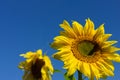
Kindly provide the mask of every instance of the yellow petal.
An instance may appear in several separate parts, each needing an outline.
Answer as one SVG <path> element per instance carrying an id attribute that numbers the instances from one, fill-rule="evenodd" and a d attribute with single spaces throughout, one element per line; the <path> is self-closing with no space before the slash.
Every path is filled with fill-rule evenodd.
<path id="1" fill-rule="evenodd" d="M 23 56 L 25 58 L 30 58 L 34 55 L 33 52 L 28 52 L 25 54 L 20 54 L 20 56 Z"/>
<path id="2" fill-rule="evenodd" d="M 116 53 L 110 53 L 112 54 L 108 53 L 101 54 L 107 58 L 107 59 L 112 60 L 118 62 L 120 62 L 120 55 Z"/>
<path id="3" fill-rule="evenodd" d="M 114 75 L 113 71 L 112 71 L 108 69 L 107 68 L 105 65 L 98 61 L 97 64 L 98 62 L 99 66 L 105 74 L 105 75 L 110 76 L 114 76 Z"/>
<path id="4" fill-rule="evenodd" d="M 83 62 L 83 64 L 81 66 L 81 72 L 85 74 L 83 75 L 85 75 L 90 78 L 91 74 L 89 63 Z"/>
<path id="5" fill-rule="evenodd" d="M 93 76 L 95 76 L 97 80 L 98 79 L 100 78 L 100 75 L 98 67 L 95 63 L 91 63 L 93 64 L 90 64 L 92 74 L 91 72 L 91 80 L 94 80 Z"/>
<path id="6" fill-rule="evenodd" d="M 73 57 L 74 59 L 73 55 L 70 54 L 67 58 L 67 55 L 62 58 L 61 57 L 61 61 L 64 61 L 64 66 L 63 67 L 64 69 L 68 69 L 70 67 L 68 66 L 72 64 Z"/>
<path id="7" fill-rule="evenodd" d="M 50 80 L 50 74 L 48 74 L 48 70 L 44 65 L 41 70 L 42 76 L 42 80 Z"/>
<path id="8" fill-rule="evenodd" d="M 70 43 L 72 39 L 62 36 L 58 36 L 54 38 L 54 40 L 60 42 L 58 43 L 70 44 Z"/>
<path id="9" fill-rule="evenodd" d="M 27 63 L 31 63 L 33 60 L 33 58 L 30 58 L 26 60 Z"/>
<path id="10" fill-rule="evenodd" d="M 104 24 L 102 24 L 96 31 L 96 32 L 93 39 L 96 40 L 101 36 L 104 34 Z"/>
<path id="11" fill-rule="evenodd" d="M 64 56 L 61 60 L 65 63 L 64 64 L 63 68 L 66 69 L 68 69 L 70 67 L 68 66 L 74 63 L 73 61 L 79 62 L 78 61 L 71 53 L 70 55 L 66 56 L 68 55 Z"/>
<path id="12" fill-rule="evenodd" d="M 118 42 L 116 41 L 107 41 L 102 44 L 102 48 L 106 48 Z"/>
<path id="13" fill-rule="evenodd" d="M 94 27 L 94 23 L 89 19 L 87 19 L 86 22 L 84 29 L 84 33 L 87 37 L 88 36 L 94 37 L 93 36 L 95 33 Z"/>
<path id="14" fill-rule="evenodd" d="M 79 60 L 77 69 L 81 72 L 81 67 L 83 63 L 84 62 L 80 61 Z"/>
<path id="15" fill-rule="evenodd" d="M 40 49 L 41 50 L 37 50 L 36 53 L 37 54 L 40 56 L 42 56 L 42 50 Z"/>
<path id="16" fill-rule="evenodd" d="M 72 59 L 71 63 L 73 63 L 69 65 L 69 69 L 68 70 L 67 75 L 70 76 L 74 74 L 77 68 L 77 65 L 78 61 L 74 59 Z"/>
<path id="17" fill-rule="evenodd" d="M 44 55 L 43 58 L 45 62 L 45 64 L 48 68 L 50 71 L 52 75 L 54 70 L 50 60 L 48 56 Z"/>
<path id="18" fill-rule="evenodd" d="M 75 33 L 79 36 L 83 36 L 84 32 L 83 30 L 83 26 L 77 22 L 75 21 L 73 21 L 72 26 Z"/>
<path id="19" fill-rule="evenodd" d="M 114 60 L 114 61 L 119 62 L 120 62 L 120 54 L 118 58 L 117 56 Z"/>
<path id="20" fill-rule="evenodd" d="M 72 61 L 77 61 L 75 57 L 71 54 L 67 55 L 64 55 L 61 59 L 64 63 L 64 64 L 63 68 L 66 69 L 70 68 L 69 67 L 69 65 L 70 65 L 74 62 Z"/>
<path id="21" fill-rule="evenodd" d="M 60 23 L 60 27 L 64 29 L 67 33 L 70 37 L 71 35 L 71 38 L 76 38 L 76 35 L 73 30 L 70 26 L 68 22 L 67 22 L 65 19 L 61 25 Z"/>
<path id="22" fill-rule="evenodd" d="M 69 48 L 66 48 L 64 49 L 63 50 L 58 52 L 54 54 L 53 53 L 53 57 L 59 60 L 60 58 L 60 60 L 65 57 L 64 56 L 66 56 L 65 58 L 67 58 L 68 55 L 69 58 L 70 54 L 72 54 L 69 50 Z"/>
<path id="23" fill-rule="evenodd" d="M 114 46 L 112 46 L 102 49 L 104 53 L 105 52 L 109 52 L 110 53 L 115 52 L 120 50 L 120 48 L 118 48 Z"/>
<path id="24" fill-rule="evenodd" d="M 23 69 L 24 69 L 25 64 L 26 62 L 24 60 L 22 63 L 21 61 L 18 67 L 18 68 Z"/>
<path id="25" fill-rule="evenodd" d="M 65 31 L 60 31 L 60 35 L 63 36 L 71 38 L 70 34 L 69 36 L 68 33 Z"/>
<path id="26" fill-rule="evenodd" d="M 111 61 L 106 59 L 107 60 L 100 60 L 101 63 L 107 67 L 107 69 L 114 71 L 114 67 Z"/>
<path id="27" fill-rule="evenodd" d="M 63 36 L 58 36 L 53 39 L 55 40 L 51 45 L 51 47 L 57 49 L 58 49 L 65 46 L 70 45 L 71 45 L 73 40 Z"/>
<path id="28" fill-rule="evenodd" d="M 113 35 L 111 34 L 104 34 L 102 37 L 102 41 L 104 41 L 108 40 L 109 37 Z"/>

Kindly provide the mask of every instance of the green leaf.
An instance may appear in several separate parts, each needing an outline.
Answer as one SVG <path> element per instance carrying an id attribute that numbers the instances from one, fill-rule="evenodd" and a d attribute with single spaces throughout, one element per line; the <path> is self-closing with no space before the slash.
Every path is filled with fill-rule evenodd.
<path id="1" fill-rule="evenodd" d="M 64 79 L 67 80 L 76 80 L 74 76 L 75 75 L 67 76 L 67 73 L 64 74 Z"/>
<path id="2" fill-rule="evenodd" d="M 54 73 L 57 72 L 61 73 L 61 71 L 57 69 L 54 69 Z"/>

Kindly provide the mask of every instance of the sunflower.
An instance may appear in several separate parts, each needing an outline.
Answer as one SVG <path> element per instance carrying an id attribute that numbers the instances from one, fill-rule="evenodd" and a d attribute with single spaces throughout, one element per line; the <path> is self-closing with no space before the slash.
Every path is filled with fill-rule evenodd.
<path id="1" fill-rule="evenodd" d="M 64 62 L 64 69 L 67 69 L 67 74 L 68 76 L 72 75 L 77 71 L 81 72 L 82 73 L 86 76 L 91 80 L 93 80 L 96 78 L 97 80 L 105 76 L 114 76 L 113 70 L 114 72 L 114 66 L 112 63 L 112 61 L 120 62 L 120 55 L 115 52 L 120 50 L 120 49 L 112 45 L 118 42 L 114 40 L 108 41 L 108 38 L 113 34 L 105 34 L 104 28 L 104 24 L 100 25 L 97 29 L 94 29 L 94 24 L 90 19 L 86 19 L 86 22 L 84 27 L 79 23 L 75 21 L 72 22 L 72 28 L 70 25 L 65 19 L 61 25 L 60 23 L 60 27 L 64 29 L 63 31 L 60 31 L 60 35 L 55 37 L 53 42 L 51 45 L 51 47 L 59 51 L 54 54 L 53 55 L 54 58 L 60 60 Z"/>
<path id="2" fill-rule="evenodd" d="M 25 74 L 24 72 L 23 80 L 51 80 L 50 74 L 53 74 L 53 70 L 54 70 L 50 60 L 48 56 L 44 55 L 43 57 L 42 54 L 42 50 L 38 50 L 35 52 L 27 52 L 26 54 L 22 54 L 19 56 L 24 56 L 22 57 L 26 58 L 26 60 L 22 62 L 21 61 L 18 67 L 23 70 L 24 70 Z"/>

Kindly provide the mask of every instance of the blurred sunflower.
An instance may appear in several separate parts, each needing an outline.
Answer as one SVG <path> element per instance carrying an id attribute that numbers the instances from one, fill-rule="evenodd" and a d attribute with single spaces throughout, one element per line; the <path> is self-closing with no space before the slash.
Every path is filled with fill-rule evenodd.
<path id="1" fill-rule="evenodd" d="M 74 74 L 76 70 L 77 70 L 82 73 L 86 76 L 91 80 L 94 80 L 95 77 L 98 80 L 98 79 L 103 77 L 106 76 L 114 76 L 113 70 L 114 72 L 114 67 L 112 63 L 112 61 L 120 62 L 120 55 L 115 52 L 120 50 L 120 49 L 112 45 L 116 43 L 118 41 L 110 40 L 112 41 L 107 41 L 111 34 L 105 34 L 104 30 L 104 26 L 103 24 L 98 27 L 100 28 L 94 29 L 94 23 L 89 19 L 87 19 L 84 27 L 79 23 L 75 21 L 72 22 L 72 28 L 70 25 L 67 21 L 64 20 L 62 24 L 60 24 L 60 27 L 64 29 L 64 30 L 60 32 L 60 36 L 55 37 L 54 40 L 54 41 L 51 45 L 51 47 L 58 50 L 59 51 L 54 54 L 53 53 L 53 57 L 64 62 L 64 68 L 67 69 L 67 75 L 69 76 Z"/>
<path id="2" fill-rule="evenodd" d="M 53 74 L 53 70 L 54 70 L 50 60 L 48 56 L 44 55 L 43 57 L 42 54 L 42 50 L 38 50 L 35 52 L 27 52 L 26 54 L 22 54 L 19 56 L 24 56 L 22 57 L 26 58 L 26 60 L 22 62 L 21 61 L 18 67 L 23 70 L 25 71 L 23 78 L 23 80 L 51 80 L 51 78 L 50 74 Z"/>

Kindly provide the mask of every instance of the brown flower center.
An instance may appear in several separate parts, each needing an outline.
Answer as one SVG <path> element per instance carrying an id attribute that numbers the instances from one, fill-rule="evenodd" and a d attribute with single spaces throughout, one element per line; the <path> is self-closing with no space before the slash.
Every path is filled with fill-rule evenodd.
<path id="1" fill-rule="evenodd" d="M 78 60 L 89 63 L 93 63 L 99 60 L 101 56 L 101 48 L 98 43 L 94 41 L 84 40 L 77 40 L 73 42 L 72 45 L 71 50 L 73 54 Z"/>
<path id="2" fill-rule="evenodd" d="M 46 63 L 42 60 L 44 59 L 37 59 L 35 63 L 31 66 L 31 70 L 32 74 L 35 79 L 41 79 L 42 78 L 41 69 L 45 64 Z"/>
<path id="3" fill-rule="evenodd" d="M 85 40 L 78 43 L 78 49 L 79 53 L 83 55 L 84 56 L 90 56 L 94 55 L 94 53 L 98 51 L 99 49 L 100 51 L 100 48 L 98 44 L 96 43 L 94 43 L 90 41 Z"/>

